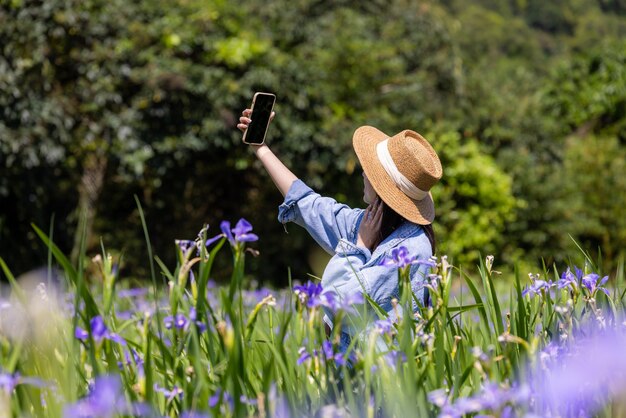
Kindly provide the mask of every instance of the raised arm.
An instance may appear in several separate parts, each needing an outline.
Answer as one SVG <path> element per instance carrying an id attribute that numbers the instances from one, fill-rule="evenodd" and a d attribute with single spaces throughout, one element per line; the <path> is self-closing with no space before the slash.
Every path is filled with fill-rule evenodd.
<path id="1" fill-rule="evenodd" d="M 257 157 L 262 163 L 275 184 L 283 196 L 285 196 L 293 182 L 298 179 L 293 172 L 288 169 L 270 149 L 266 144 L 259 146 L 251 145 Z"/>
<path id="2" fill-rule="evenodd" d="M 333 198 L 320 196 L 298 179 L 276 156 L 267 145 L 256 146 L 249 144 L 286 200 L 279 206 L 278 220 L 282 223 L 293 222 L 305 228 L 317 243 L 329 254 L 333 254 L 336 246 L 340 239 L 344 238 L 351 242 L 357 242 L 357 223 L 362 211 L 361 209 L 351 209 L 347 205 L 336 202 Z M 241 131 L 245 131 L 250 123 L 250 109 L 246 109 L 242 113 L 237 126 Z M 272 113 L 270 121 L 275 114 Z"/>
<path id="3" fill-rule="evenodd" d="M 256 145 L 250 145 L 268 173 L 276 186 L 284 197 L 285 196 L 293 182 L 298 179 L 292 171 L 288 169 L 270 149 L 266 144 L 258 146 Z M 245 131 L 252 120 L 249 117 L 251 113 L 251 109 L 245 109 L 242 113 L 242 115 L 239 120 L 240 122 L 237 126 L 241 131 Z M 275 116 L 273 111 L 270 120 Z"/>

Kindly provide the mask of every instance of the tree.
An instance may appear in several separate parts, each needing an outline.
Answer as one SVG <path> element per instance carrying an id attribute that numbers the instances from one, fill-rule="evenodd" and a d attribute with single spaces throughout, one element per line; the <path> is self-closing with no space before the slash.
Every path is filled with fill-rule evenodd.
<path id="1" fill-rule="evenodd" d="M 215 24 L 216 16 L 234 9 L 204 2 L 175 2 L 165 7 L 159 2 L 90 1 L 51 1 L 43 3 L 38 1 L 4 2 L 0 11 L 4 18 L 0 33 L 4 42 L 1 66 L 0 102 L 3 112 L 0 122 L 0 147 L 3 169 L 16 175 L 2 177 L 0 188 L 8 204 L 20 193 L 19 185 L 31 186 L 18 173 L 36 169 L 44 173 L 44 184 L 56 171 L 68 175 L 65 184 L 76 184 L 75 193 L 59 196 L 60 200 L 77 195 L 75 217 L 85 216 L 88 246 L 99 198 L 109 176 L 115 181 L 155 181 L 174 161 L 183 159 L 192 152 L 220 145 L 206 140 L 224 131 L 219 97 L 226 96 L 230 106 L 237 102 L 211 84 L 214 79 L 227 84 L 223 63 L 228 56 L 214 39 L 224 37 L 222 28 Z M 56 199 L 48 197 L 48 204 L 39 200 L 49 189 L 32 196 L 42 213 L 63 207 L 61 218 L 67 216 L 67 207 L 52 203 Z M 148 162 L 159 167 L 155 178 L 147 179 L 144 175 Z M 72 253 L 76 257 L 81 233 L 76 230 Z M 204 33 L 216 43 L 206 43 L 199 33 Z M 28 215 L 28 211 L 19 220 L 29 222 Z M 205 66 L 207 59 L 215 65 Z"/>
<path id="2" fill-rule="evenodd" d="M 569 234 L 592 253 L 601 252 L 604 266 L 608 271 L 614 267 L 620 258 L 626 256 L 626 175 L 626 148 L 614 137 L 605 137 L 589 136 L 585 137 L 571 136 L 567 142 L 562 173 L 554 174 L 559 177 L 555 181 L 560 185 L 562 192 L 553 198 L 553 203 L 562 215 L 562 221 L 551 226 L 560 229 L 561 235 Z"/>
<path id="3" fill-rule="evenodd" d="M 474 138 L 461 138 L 457 132 L 446 132 L 439 134 L 432 134 L 428 136 L 439 153 L 444 171 L 441 185 L 434 188 L 433 193 L 438 214 L 435 223 L 437 236 L 443 238 L 438 255 L 450 255 L 456 265 L 471 266 L 476 264 L 480 255 L 499 254 L 506 241 L 506 237 L 503 233 L 508 223 L 515 219 L 516 208 L 524 203 L 513 196 L 511 178 L 499 168 L 495 160 L 484 152 Z"/>

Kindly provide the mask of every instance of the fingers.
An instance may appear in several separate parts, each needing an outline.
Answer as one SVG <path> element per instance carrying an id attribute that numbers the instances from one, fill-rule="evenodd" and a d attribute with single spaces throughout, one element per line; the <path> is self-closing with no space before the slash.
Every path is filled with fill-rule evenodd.
<path id="1" fill-rule="evenodd" d="M 237 128 L 242 131 L 245 131 L 248 127 L 251 122 L 250 116 L 252 112 L 252 110 L 248 108 L 242 111 L 242 115 L 239 119 L 239 124 L 237 124 Z M 275 112 L 272 112 L 270 116 L 270 122 L 273 120 L 276 114 Z"/>
<path id="2" fill-rule="evenodd" d="M 376 227 L 381 224 L 383 215 L 383 207 L 382 202 L 378 197 L 374 201 L 365 208 L 365 213 L 363 216 L 363 221 L 370 225 L 372 227 Z"/>
<path id="3" fill-rule="evenodd" d="M 242 116 L 239 118 L 240 123 L 248 125 L 251 121 L 250 117 Z"/>
<path id="4" fill-rule="evenodd" d="M 364 221 L 374 226 L 381 224 L 383 208 L 382 201 L 377 197 L 365 210 L 364 217 Z"/>
<path id="5" fill-rule="evenodd" d="M 382 222 L 383 207 L 383 203 L 381 199 L 377 197 L 372 206 L 373 206 L 371 213 L 371 221 L 374 225 L 379 226 Z"/>
<path id="6" fill-rule="evenodd" d="M 382 237 L 380 229 L 382 224 L 383 206 L 382 200 L 378 197 L 365 209 L 359 230 L 359 238 L 365 246 L 371 250 L 383 237 Z"/>
<path id="7" fill-rule="evenodd" d="M 368 205 L 365 210 L 363 218 L 363 221 L 368 222 L 369 222 L 370 218 L 371 218 L 370 213 L 371 215 L 371 209 L 372 205 Z"/>
<path id="8" fill-rule="evenodd" d="M 237 124 L 237 128 L 243 132 L 247 129 L 251 121 L 249 117 L 251 113 L 251 109 L 246 109 L 242 111 L 242 115 L 239 119 L 239 124 Z"/>
<path id="9" fill-rule="evenodd" d="M 383 203 L 382 199 L 379 198 L 381 197 L 377 197 L 375 201 L 375 214 L 378 215 L 382 215 L 383 207 Z"/>

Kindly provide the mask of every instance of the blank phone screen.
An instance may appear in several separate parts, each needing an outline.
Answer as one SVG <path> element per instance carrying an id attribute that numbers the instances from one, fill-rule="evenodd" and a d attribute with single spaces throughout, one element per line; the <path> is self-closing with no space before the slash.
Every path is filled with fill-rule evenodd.
<path id="1" fill-rule="evenodd" d="M 256 97 L 252 113 L 250 119 L 252 120 L 247 129 L 245 137 L 246 142 L 254 144 L 259 144 L 263 142 L 269 122 L 275 99 L 274 95 L 258 94 Z"/>

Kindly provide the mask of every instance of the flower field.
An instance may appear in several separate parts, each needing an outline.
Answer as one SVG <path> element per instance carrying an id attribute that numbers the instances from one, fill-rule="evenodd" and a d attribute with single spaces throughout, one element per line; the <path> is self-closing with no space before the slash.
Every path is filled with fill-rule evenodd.
<path id="1" fill-rule="evenodd" d="M 34 228 L 50 251 L 49 271 L 39 273 L 45 280 L 32 289 L 16 282 L 6 261 L 0 259 L 1 269 L 12 285 L 0 294 L 0 416 L 75 417 L 148 416 L 250 416 L 261 417 L 340 416 L 373 417 L 439 416 L 448 417 L 477 416 L 626 416 L 626 341 L 624 263 L 609 278 L 588 255 L 581 266 L 550 266 L 539 272 L 519 272 L 510 278 L 497 273 L 494 258 L 489 255 L 472 274 L 450 265 L 445 257 L 417 261 L 400 251 L 384 262 L 398 269 L 397 322 L 390 321 L 366 294 L 342 301 L 314 281 L 292 283 L 288 289 L 249 289 L 245 267 L 249 243 L 259 239 L 243 218 L 234 227 L 225 221 L 217 233 L 204 227 L 195 241 L 176 241 L 179 263 L 169 267 L 152 255 L 147 230 L 146 239 L 152 276 L 147 288 L 131 288 L 117 272 L 117 261 L 104 250 L 91 261 L 97 273 L 81 263 L 74 267 L 43 231 Z M 408 267 L 415 262 L 429 263 L 431 274 L 423 280 L 430 293 L 430 306 L 420 306 L 416 315 L 405 314 L 416 304 L 408 284 Z M 232 256 L 232 276 L 226 286 L 217 286 L 211 278 L 214 259 Z M 359 330 L 346 352 L 338 350 L 341 327 Z M 336 319 L 332 333 L 327 339 L 322 308 L 334 310 Z M 62 271 L 60 283 L 51 282 L 50 273 L 57 264 Z"/>

